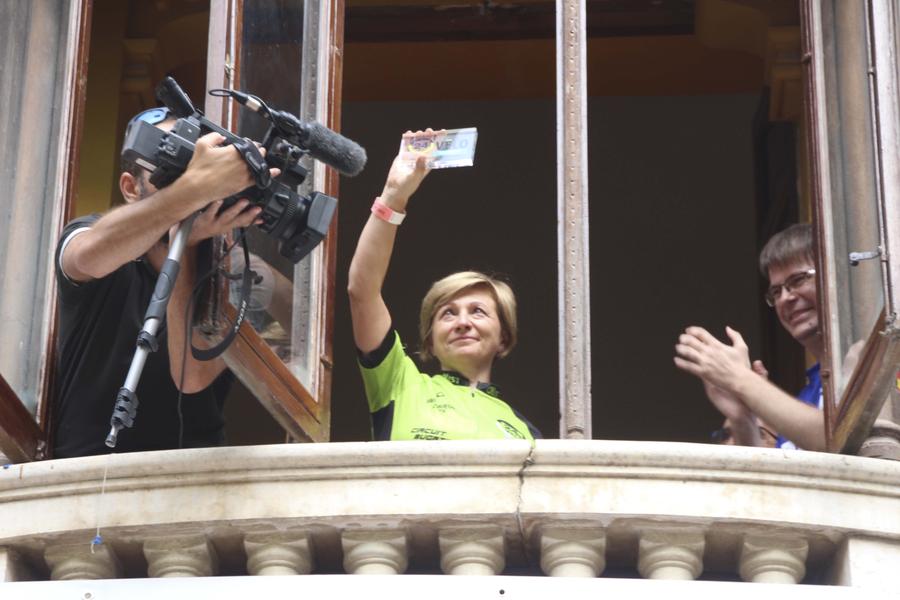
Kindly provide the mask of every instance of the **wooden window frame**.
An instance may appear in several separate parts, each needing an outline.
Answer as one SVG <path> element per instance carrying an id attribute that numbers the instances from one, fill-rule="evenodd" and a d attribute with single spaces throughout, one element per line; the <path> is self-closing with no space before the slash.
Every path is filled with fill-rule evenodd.
<path id="1" fill-rule="evenodd" d="M 320 442 L 330 439 L 330 400 L 333 353 L 335 274 L 337 258 L 337 219 L 336 215 L 322 244 L 322 275 L 317 302 L 320 317 L 315 325 L 315 341 L 312 350 L 318 357 L 315 389 L 307 389 L 291 372 L 269 346 L 247 322 L 243 323 L 236 338 L 223 355 L 226 364 L 294 440 Z M 318 90 L 317 104 L 320 108 L 317 120 L 335 131 L 340 130 L 340 115 L 344 0 L 321 0 L 319 12 L 318 69 L 326 74 L 324 84 Z M 232 87 L 239 80 L 241 51 L 240 47 L 244 0 L 211 0 L 209 49 L 207 69 L 207 87 Z M 207 112 L 208 116 L 235 131 L 236 114 L 219 99 L 211 99 Z M 323 193 L 337 198 L 339 180 L 336 171 L 318 166 L 316 182 L 320 182 Z M 235 310 L 224 298 L 224 286 L 220 286 L 218 307 L 227 322 L 234 322 Z"/>
<path id="2" fill-rule="evenodd" d="M 840 371 L 841 360 L 836 321 L 826 316 L 837 314 L 837 282 L 830 268 L 836 251 L 831 233 L 834 217 L 831 203 L 827 128 L 826 124 L 823 40 L 821 0 L 801 0 L 804 78 L 807 91 L 804 108 L 807 125 L 807 145 L 810 162 L 810 186 L 818 254 L 817 275 L 820 294 L 819 306 L 825 349 L 822 365 L 826 433 L 829 451 L 855 453 L 867 436 L 884 402 L 894 385 L 900 357 L 900 322 L 898 318 L 897 293 L 900 287 L 900 249 L 900 99 L 898 24 L 900 18 L 896 2 L 867 2 L 871 69 L 873 123 L 875 135 L 875 156 L 881 243 L 879 248 L 883 271 L 884 308 L 867 339 L 855 368 L 838 399 L 834 374 Z"/>
<path id="3" fill-rule="evenodd" d="M 60 115 L 66 120 L 59 129 L 60 135 L 57 142 L 60 146 L 56 177 L 57 181 L 64 182 L 59 188 L 63 191 L 60 197 L 51 199 L 55 206 L 53 241 L 57 239 L 64 225 L 72 215 L 75 200 L 86 94 L 91 21 L 93 0 L 72 1 L 67 29 L 72 37 L 67 43 L 65 74 Z M 51 445 L 52 426 L 50 406 L 56 377 L 56 333 L 57 321 L 55 276 L 52 268 L 48 270 L 47 294 L 48 302 L 53 302 L 54 310 L 48 311 L 50 321 L 43 345 L 43 358 L 37 414 L 33 416 L 0 373 L 0 450 L 10 461 L 23 462 L 48 458 Z"/>
<path id="4" fill-rule="evenodd" d="M 15 463 L 31 461 L 41 456 L 46 445 L 46 437 L 44 428 L 40 427 L 10 386 L 0 374 L 0 451 L 7 457 L 8 461 Z"/>

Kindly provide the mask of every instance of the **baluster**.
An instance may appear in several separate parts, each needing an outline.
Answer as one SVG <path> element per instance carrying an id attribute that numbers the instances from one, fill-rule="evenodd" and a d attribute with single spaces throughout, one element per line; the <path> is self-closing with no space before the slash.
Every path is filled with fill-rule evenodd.
<path id="1" fill-rule="evenodd" d="M 347 573 L 364 575 L 377 574 L 396 574 L 404 572 L 408 565 L 406 532 L 397 530 L 354 530 L 342 532 L 342 543 L 344 554 L 344 567 Z"/>
<path id="2" fill-rule="evenodd" d="M 144 554 L 148 562 L 148 576 L 153 577 L 193 577 L 212 576 L 217 570 L 218 562 L 216 552 L 205 535 L 194 535 L 181 537 L 155 538 L 146 540 L 143 548 Z"/>
<path id="3" fill-rule="evenodd" d="M 502 527 L 491 525 L 464 526 L 443 528 L 439 532 L 439 543 L 441 555 L 441 567 L 444 573 L 452 575 L 496 575 L 505 568 L 505 547 Z"/>
<path id="4" fill-rule="evenodd" d="M 642 532 L 639 544 L 639 553 L 638 570 L 643 577 L 650 579 L 692 580 L 699 576 L 703 569 L 702 559 L 705 545 L 705 539 L 702 530 L 694 528 L 662 528 L 658 529 L 647 529 Z"/>
<path id="5" fill-rule="evenodd" d="M 248 557 L 247 566 L 248 572 L 252 575 L 268 576 L 273 575 L 293 575 L 310 573 L 313 567 L 313 559 L 310 539 L 306 532 L 268 532 L 249 534 L 245 537 L 244 544 Z"/>
<path id="6" fill-rule="evenodd" d="M 541 568 L 545 574 L 555 577 L 596 577 L 605 569 L 605 553 L 606 541 L 604 528 L 588 525 L 580 526 L 572 523 L 547 526 L 541 527 Z"/>
<path id="7" fill-rule="evenodd" d="M 747 535 L 744 540 L 739 563 L 740 567 L 739 571 L 743 580 L 758 583 L 784 583 L 795 584 L 800 582 L 805 575 L 805 563 L 808 552 L 808 542 L 804 539 L 796 537 L 755 535 Z"/>
<path id="8" fill-rule="evenodd" d="M 97 544 L 92 546 L 89 541 L 76 544 L 68 544 L 48 547 L 44 554 L 46 562 L 51 568 L 51 580 L 104 579 L 113 579 L 121 576 L 121 567 L 118 559 L 113 549 L 107 544 Z"/>

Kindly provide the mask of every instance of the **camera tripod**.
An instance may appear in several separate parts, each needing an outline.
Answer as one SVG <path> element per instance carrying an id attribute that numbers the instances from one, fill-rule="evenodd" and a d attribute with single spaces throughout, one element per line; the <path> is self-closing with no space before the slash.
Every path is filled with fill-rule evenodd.
<path id="1" fill-rule="evenodd" d="M 137 337 L 136 349 L 123 386 L 118 392 L 111 419 L 111 429 L 104 443 L 110 448 L 115 448 L 118 434 L 122 429 L 133 425 L 139 403 L 136 390 L 147 359 L 150 353 L 158 350 L 157 334 L 166 316 L 166 311 L 181 265 L 181 258 L 197 213 L 195 213 L 181 223 L 174 237 L 170 242 L 167 257 L 162 266 L 149 304 L 145 314 L 143 326 Z"/>

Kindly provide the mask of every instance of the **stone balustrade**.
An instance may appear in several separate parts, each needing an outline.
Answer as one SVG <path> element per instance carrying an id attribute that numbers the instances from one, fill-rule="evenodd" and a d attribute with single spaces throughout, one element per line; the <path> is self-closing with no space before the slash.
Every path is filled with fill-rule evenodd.
<path id="1" fill-rule="evenodd" d="M 526 442 L 410 442 L 256 446 L 127 454 L 12 465 L 0 470 L 0 581 L 327 574 L 540 575 L 563 578 L 637 578 L 673 581 L 707 580 L 850 586 L 872 590 L 900 589 L 900 463 L 807 452 L 664 443 L 543 440 L 532 449 Z"/>

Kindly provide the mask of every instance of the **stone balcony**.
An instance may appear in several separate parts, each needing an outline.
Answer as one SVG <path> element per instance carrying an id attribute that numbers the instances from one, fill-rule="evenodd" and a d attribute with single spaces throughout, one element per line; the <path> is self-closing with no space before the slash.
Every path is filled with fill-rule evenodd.
<path id="1" fill-rule="evenodd" d="M 374 574 L 408 573 L 401 585 L 378 577 L 365 589 L 414 589 L 421 576 L 458 575 L 503 575 L 497 578 L 463 578 L 458 581 L 510 581 L 505 588 L 562 593 L 547 577 L 594 577 L 592 585 L 642 586 L 645 593 L 662 584 L 645 580 L 685 580 L 692 596 L 722 597 L 721 585 L 758 598 L 754 585 L 764 582 L 792 585 L 790 596 L 818 593 L 853 595 L 900 590 L 900 463 L 818 453 L 669 443 L 541 440 L 532 449 L 527 442 L 396 442 L 255 446 L 112 455 L 5 466 L 0 472 L 0 577 L 9 591 L 33 590 L 65 580 L 103 579 L 103 585 L 153 585 L 151 578 L 202 577 L 209 588 L 238 589 L 260 575 L 312 575 L 297 580 L 314 587 L 322 574 L 350 589 Z"/>

